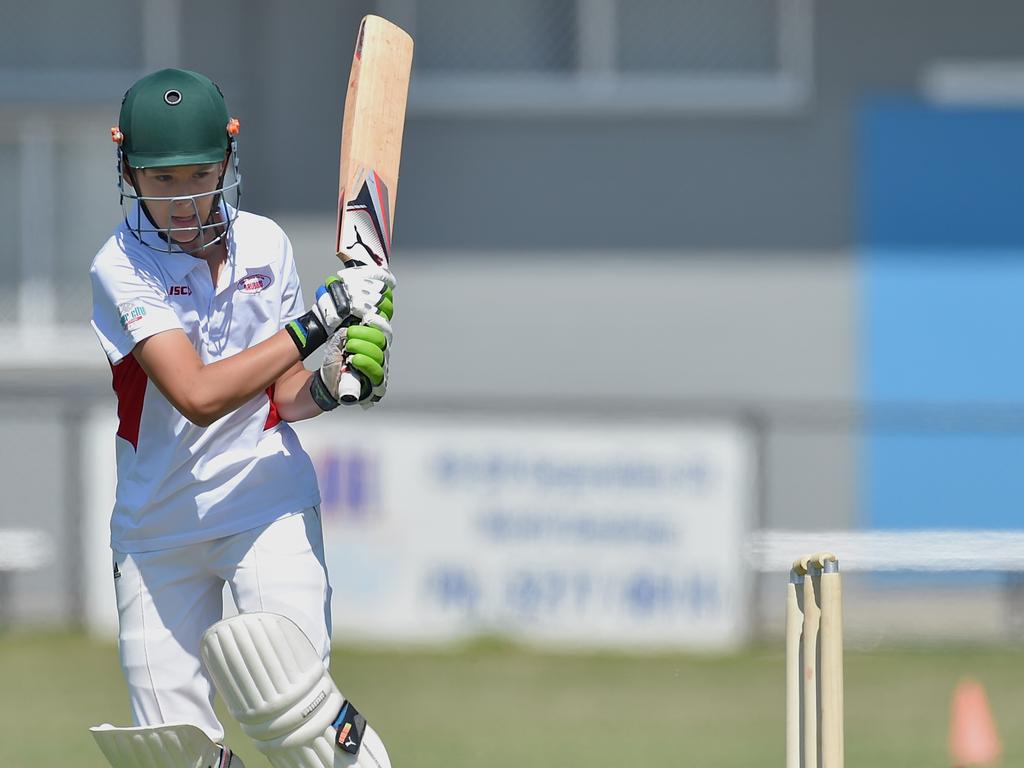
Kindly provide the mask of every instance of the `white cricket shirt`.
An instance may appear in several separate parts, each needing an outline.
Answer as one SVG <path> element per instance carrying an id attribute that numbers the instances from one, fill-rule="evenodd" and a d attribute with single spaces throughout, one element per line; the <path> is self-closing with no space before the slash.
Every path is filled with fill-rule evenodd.
<path id="1" fill-rule="evenodd" d="M 289 239 L 274 221 L 240 211 L 228 241 L 228 258 L 214 287 L 207 263 L 184 252 L 158 252 L 138 240 L 123 221 L 98 253 L 90 269 L 93 293 L 92 325 L 111 365 L 119 422 L 116 438 L 117 488 L 111 523 L 111 545 L 117 551 L 132 553 L 162 549 L 236 534 L 320 503 L 313 465 L 290 426 L 279 419 L 270 389 L 203 429 L 184 418 L 148 378 L 130 351 L 140 340 L 169 329 L 183 329 L 205 364 L 229 357 L 268 338 L 305 310 Z M 168 247 L 156 234 L 142 236 L 157 248 Z"/>

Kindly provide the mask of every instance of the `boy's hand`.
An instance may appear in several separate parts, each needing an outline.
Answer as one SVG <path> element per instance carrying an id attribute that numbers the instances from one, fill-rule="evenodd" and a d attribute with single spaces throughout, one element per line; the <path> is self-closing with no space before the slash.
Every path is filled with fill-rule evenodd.
<path id="1" fill-rule="evenodd" d="M 357 371 L 362 375 L 364 386 L 356 403 L 368 408 L 383 398 L 387 387 L 390 345 L 393 335 L 389 321 L 380 313 L 364 317 L 363 324 L 347 326 L 335 334 L 329 342 L 324 361 L 319 370 L 311 379 L 310 390 L 314 400 L 322 410 L 333 410 L 342 401 L 339 392 L 339 384 L 343 370 L 348 369 Z"/>
<path id="2" fill-rule="evenodd" d="M 338 271 L 317 288 L 315 304 L 308 312 L 289 323 L 286 327 L 299 351 L 301 360 L 305 358 L 330 338 L 338 329 L 360 321 L 369 316 L 379 312 L 390 318 L 393 311 L 392 291 L 396 279 L 386 267 L 358 265 Z"/>

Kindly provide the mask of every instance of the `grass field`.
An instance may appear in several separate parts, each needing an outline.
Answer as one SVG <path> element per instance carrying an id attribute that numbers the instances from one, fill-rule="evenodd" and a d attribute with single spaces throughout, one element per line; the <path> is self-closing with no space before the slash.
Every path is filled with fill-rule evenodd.
<path id="1" fill-rule="evenodd" d="M 677 766 L 783 766 L 783 659 L 780 647 L 763 648 L 731 656 L 647 656 L 551 654 L 485 643 L 453 651 L 381 651 L 335 648 L 334 678 L 384 736 L 395 766 L 411 768 L 636 767 Z M 949 701 L 953 686 L 964 674 L 978 678 L 987 686 L 1006 749 L 1005 766 L 1024 765 L 1024 650 L 1009 648 L 930 648 L 846 653 L 847 766 L 949 766 L 946 750 Z M 0 764 L 3 768 L 106 767 L 86 728 L 101 721 L 127 724 L 126 699 L 114 647 L 72 634 L 15 632 L 0 635 Z M 229 722 L 229 740 L 251 768 L 267 765 Z"/>

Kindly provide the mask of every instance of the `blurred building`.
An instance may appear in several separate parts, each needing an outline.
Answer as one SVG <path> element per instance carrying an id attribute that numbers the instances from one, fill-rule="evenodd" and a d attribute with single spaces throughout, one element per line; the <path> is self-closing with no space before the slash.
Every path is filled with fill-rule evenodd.
<path id="1" fill-rule="evenodd" d="M 217 80 L 239 119 L 245 208 L 277 218 L 291 235 L 307 290 L 331 267 L 339 123 L 354 32 L 363 12 L 379 12 L 411 30 L 417 46 L 396 224 L 399 338 L 388 405 L 392 412 L 569 414 L 596 424 L 652 417 L 667 421 L 726 420 L 748 429 L 757 448 L 756 526 L 770 528 L 1017 527 L 1024 495 L 1024 368 L 1016 351 L 1019 289 L 1024 287 L 1023 151 L 1024 5 L 1004 0 L 979 5 L 961 0 L 519 0 L 502 4 L 452 0 L 382 0 L 376 3 L 158 0 L 41 1 L 5 7 L 0 28 L 0 261 L 7 277 L 0 285 L 0 404 L 6 424 L 0 528 L 33 528 L 50 534 L 60 554 L 48 567 L 10 577 L 7 609 L 21 621 L 69 621 L 81 616 L 82 417 L 94 406 L 113 409 L 108 368 L 88 326 L 88 262 L 119 218 L 110 128 L 125 89 L 141 74 L 168 64 L 200 70 Z M 463 323 L 473 363 L 455 375 L 434 352 L 437 332 Z"/>

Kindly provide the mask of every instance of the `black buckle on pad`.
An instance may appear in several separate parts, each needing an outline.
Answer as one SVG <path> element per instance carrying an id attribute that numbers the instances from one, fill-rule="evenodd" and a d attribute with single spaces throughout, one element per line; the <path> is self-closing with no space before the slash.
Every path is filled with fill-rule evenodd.
<path id="1" fill-rule="evenodd" d="M 346 700 L 332 725 L 336 728 L 335 742 L 337 747 L 346 752 L 353 755 L 358 754 L 367 724 L 365 718 Z"/>

